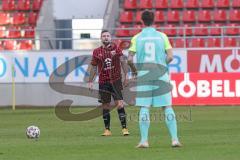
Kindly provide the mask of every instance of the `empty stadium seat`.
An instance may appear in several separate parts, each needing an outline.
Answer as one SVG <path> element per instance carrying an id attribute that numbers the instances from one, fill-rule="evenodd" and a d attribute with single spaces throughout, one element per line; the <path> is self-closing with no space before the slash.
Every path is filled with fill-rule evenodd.
<path id="1" fill-rule="evenodd" d="M 35 34 L 35 31 L 33 26 L 26 26 L 22 28 L 24 31 L 24 38 L 34 38 Z"/>
<path id="2" fill-rule="evenodd" d="M 15 25 L 19 25 L 24 24 L 26 20 L 25 15 L 25 13 L 21 12 L 17 12 L 13 14 L 12 17 L 13 17 L 12 22 L 11 24 Z"/>
<path id="3" fill-rule="evenodd" d="M 199 6 L 199 1 L 197 0 L 188 0 L 186 1 L 185 2 L 185 8 L 198 8 Z"/>
<path id="4" fill-rule="evenodd" d="M 177 26 L 170 24 L 169 24 L 165 26 L 164 25 L 164 29 L 163 32 L 169 36 L 176 36 L 177 35 L 177 31 L 175 27 Z"/>
<path id="5" fill-rule="evenodd" d="M 17 42 L 14 40 L 7 40 L 3 41 L 3 46 L 5 50 L 16 50 L 17 48 Z"/>
<path id="6" fill-rule="evenodd" d="M 142 12 L 141 11 L 137 11 L 136 13 L 136 17 L 135 22 L 140 23 L 141 21 L 141 16 Z"/>
<path id="7" fill-rule="evenodd" d="M 234 24 L 228 24 L 226 30 L 225 29 L 225 34 L 230 35 L 239 35 L 240 34 L 239 30 L 240 32 L 240 25 Z"/>
<path id="8" fill-rule="evenodd" d="M 130 36 L 133 36 L 140 32 L 141 32 L 141 30 L 143 26 L 140 24 L 136 24 L 138 25 L 134 25 L 132 30 L 130 30 Z"/>
<path id="9" fill-rule="evenodd" d="M 219 21 L 224 22 L 228 19 L 227 18 L 226 10 L 216 10 L 218 11 L 214 11 L 214 14 L 213 19 L 215 22 Z"/>
<path id="10" fill-rule="evenodd" d="M 185 23 L 186 22 L 195 22 L 196 12 L 192 10 L 185 10 L 184 12 L 183 10 L 182 19 Z"/>
<path id="11" fill-rule="evenodd" d="M 116 36 L 121 37 L 126 37 L 130 36 L 130 31 L 127 29 L 125 29 L 130 27 L 125 25 L 121 25 L 117 28 L 116 32 Z"/>
<path id="12" fill-rule="evenodd" d="M 0 12 L 0 25 L 6 25 L 10 23 L 10 19 L 9 14 L 10 13 Z"/>
<path id="13" fill-rule="evenodd" d="M 169 18 L 167 18 L 168 22 L 179 22 L 180 20 L 179 11 L 173 10 L 172 11 L 168 11 L 167 13 L 167 17 Z"/>
<path id="14" fill-rule="evenodd" d="M 30 0 L 18 0 L 17 5 L 17 9 L 20 10 L 26 10 L 26 11 L 30 10 Z"/>
<path id="15" fill-rule="evenodd" d="M 221 8 L 229 8 L 230 6 L 230 0 L 217 0 L 216 5 L 216 7 Z"/>
<path id="16" fill-rule="evenodd" d="M 194 35 L 201 36 L 209 35 L 208 34 L 208 29 L 206 25 L 204 24 L 198 24 L 194 27 L 196 27 L 194 30 Z"/>
<path id="17" fill-rule="evenodd" d="M 33 45 L 31 40 L 22 40 L 18 42 L 18 48 L 16 49 L 21 50 L 32 50 L 33 49 Z"/>
<path id="18" fill-rule="evenodd" d="M 6 36 L 6 30 L 5 32 L 6 28 L 5 26 L 0 26 L 0 38 L 5 38 Z"/>
<path id="19" fill-rule="evenodd" d="M 144 9 L 151 9 L 153 7 L 152 2 L 152 0 L 140 0 L 139 5 L 138 9 L 139 8 Z"/>
<path id="20" fill-rule="evenodd" d="M 236 38 L 229 37 L 225 37 L 224 40 L 224 47 L 236 47 L 237 46 L 236 39 Z"/>
<path id="21" fill-rule="evenodd" d="M 221 39 L 219 38 L 207 38 L 207 46 L 210 47 L 221 47 Z"/>
<path id="22" fill-rule="evenodd" d="M 160 9 L 167 9 L 168 7 L 168 0 L 156 0 L 155 3 L 156 3 L 155 8 Z"/>
<path id="23" fill-rule="evenodd" d="M 0 51 L 3 50 L 4 50 L 3 41 L 0 41 Z"/>
<path id="24" fill-rule="evenodd" d="M 175 39 L 174 42 L 174 47 L 179 48 L 184 48 L 185 39 L 181 38 L 177 38 L 179 39 Z"/>
<path id="25" fill-rule="evenodd" d="M 124 8 L 127 9 L 136 9 L 137 7 L 137 0 L 125 0 L 124 3 Z"/>
<path id="26" fill-rule="evenodd" d="M 213 23 L 209 29 L 209 34 L 212 35 L 217 35 L 215 36 L 220 35 L 221 35 L 221 28 L 219 28 L 223 25 L 222 24 L 214 23 L 214 25 Z"/>
<path id="27" fill-rule="evenodd" d="M 235 8 L 240 8 L 240 0 L 232 0 L 232 7 Z"/>
<path id="28" fill-rule="evenodd" d="M 2 0 L 2 10 L 6 11 L 11 10 L 15 10 L 15 0 Z"/>
<path id="29" fill-rule="evenodd" d="M 123 11 L 120 15 L 120 22 L 133 22 L 133 12 L 131 11 Z"/>
<path id="30" fill-rule="evenodd" d="M 155 14 L 155 22 L 164 22 L 165 20 L 164 12 L 162 11 L 156 11 Z"/>
<path id="31" fill-rule="evenodd" d="M 32 10 L 38 11 L 39 10 L 40 10 L 43 0 L 33 0 L 32 6 Z"/>
<path id="32" fill-rule="evenodd" d="M 21 30 L 19 26 L 10 26 L 8 29 L 8 36 L 6 37 L 11 38 L 20 38 L 21 36 Z"/>
<path id="33" fill-rule="evenodd" d="M 215 4 L 214 5 L 214 0 L 202 0 L 200 5 L 202 9 L 203 8 L 214 8 Z"/>
<path id="34" fill-rule="evenodd" d="M 176 8 L 181 9 L 184 7 L 183 0 L 170 0 L 170 4 L 169 7 L 171 8 L 175 8 L 178 9 Z"/>
<path id="35" fill-rule="evenodd" d="M 200 48 L 205 47 L 205 43 L 203 38 L 195 38 L 191 39 L 191 47 L 197 48 L 202 47 Z"/>
<path id="36" fill-rule="evenodd" d="M 183 36 L 184 35 L 184 31 L 185 31 L 185 35 L 188 36 L 192 36 L 193 34 L 192 29 L 192 25 L 188 24 L 182 24 L 184 25 L 180 26 L 184 28 L 180 29 L 179 28 L 178 35 Z"/>
<path id="37" fill-rule="evenodd" d="M 198 21 L 201 22 L 210 22 L 212 19 L 212 11 L 206 10 L 202 10 L 198 11 Z"/>
<path id="38" fill-rule="evenodd" d="M 35 25 L 37 23 L 38 13 L 34 12 L 30 12 L 28 16 L 28 23 L 32 25 Z"/>
<path id="39" fill-rule="evenodd" d="M 233 9 L 235 10 L 230 10 L 229 13 L 229 17 L 230 21 L 233 21 L 240 22 L 240 10 L 238 9 Z"/>

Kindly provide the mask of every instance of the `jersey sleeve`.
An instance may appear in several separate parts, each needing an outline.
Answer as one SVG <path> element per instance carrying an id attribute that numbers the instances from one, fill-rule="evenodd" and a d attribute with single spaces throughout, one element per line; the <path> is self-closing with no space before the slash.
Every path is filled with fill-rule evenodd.
<path id="1" fill-rule="evenodd" d="M 91 65 L 96 66 L 97 66 L 98 62 L 98 60 L 95 54 L 95 50 L 94 50 L 92 55 L 91 64 Z"/>
<path id="2" fill-rule="evenodd" d="M 134 36 L 131 40 L 131 45 L 129 49 L 129 51 L 136 53 L 137 49 L 136 46 L 137 48 L 136 44 L 136 40 L 138 36 L 138 34 Z"/>
<path id="3" fill-rule="evenodd" d="M 172 49 L 172 47 L 169 41 L 168 36 L 164 33 L 162 33 L 164 39 L 165 49 L 165 50 Z"/>

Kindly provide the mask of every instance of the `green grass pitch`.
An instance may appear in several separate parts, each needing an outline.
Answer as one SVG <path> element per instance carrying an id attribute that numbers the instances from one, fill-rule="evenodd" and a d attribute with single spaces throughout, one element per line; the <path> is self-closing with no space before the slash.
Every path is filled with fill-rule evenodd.
<path id="1" fill-rule="evenodd" d="M 103 130 L 103 123 L 101 117 L 85 122 L 68 122 L 58 119 L 55 114 L 53 108 L 41 109 L 18 109 L 14 112 L 9 109 L 0 109 L 0 160 L 102 160 L 100 159 L 109 160 L 162 160 L 240 160 L 240 107 L 192 107 L 191 111 L 188 107 L 174 107 L 179 121 L 178 126 L 180 139 L 184 146 L 181 148 L 170 148 L 170 139 L 164 122 L 161 115 L 161 110 L 151 109 L 152 119 L 150 130 L 150 149 L 136 149 L 135 147 L 139 140 L 139 134 L 137 118 L 138 109 L 134 107 L 127 107 L 128 119 L 128 124 L 131 135 L 127 137 L 122 137 L 120 125 L 115 109 L 111 115 L 111 129 L 114 136 L 108 137 L 100 137 Z M 26 127 L 33 124 L 38 126 L 41 130 L 41 135 L 38 141 L 27 139 L 25 133 Z M 72 112 L 77 113 L 86 111 L 87 109 L 74 108 Z"/>

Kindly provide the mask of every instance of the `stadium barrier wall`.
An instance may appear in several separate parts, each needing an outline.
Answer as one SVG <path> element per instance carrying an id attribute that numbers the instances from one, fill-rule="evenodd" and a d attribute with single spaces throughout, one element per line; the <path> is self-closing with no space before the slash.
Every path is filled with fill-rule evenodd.
<path id="1" fill-rule="evenodd" d="M 11 106 L 13 102 L 13 99 L 16 99 L 16 105 L 27 106 L 54 106 L 63 99 L 70 99 L 74 101 L 73 106 L 91 106 L 98 105 L 97 99 L 84 96 L 67 95 L 59 93 L 51 89 L 49 85 L 49 78 L 52 72 L 59 66 L 72 58 L 79 56 L 88 55 L 88 58 L 79 60 L 75 65 L 81 65 L 69 74 L 65 80 L 66 84 L 80 86 L 78 85 L 86 86 L 82 79 L 88 75 L 87 66 L 90 60 L 91 51 L 61 51 L 57 50 L 53 51 L 45 51 L 35 52 L 37 51 L 23 52 L 16 51 L 10 52 L 0 52 L 0 106 Z M 209 48 L 207 49 L 174 49 L 174 60 L 169 66 L 173 87 L 172 93 L 173 95 L 173 105 L 240 105 L 240 60 L 239 49 L 235 48 L 225 48 L 223 49 Z M 97 88 L 97 82 L 94 87 Z M 13 90 L 14 89 L 15 93 L 13 96 Z M 128 53 L 124 50 L 124 54 Z"/>

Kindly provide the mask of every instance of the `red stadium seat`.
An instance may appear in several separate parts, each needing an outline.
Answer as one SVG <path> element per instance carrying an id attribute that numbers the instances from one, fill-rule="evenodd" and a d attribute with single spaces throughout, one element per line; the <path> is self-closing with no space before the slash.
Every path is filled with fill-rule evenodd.
<path id="1" fill-rule="evenodd" d="M 12 26 L 8 28 L 8 36 L 6 37 L 11 38 L 20 38 L 21 36 L 21 30 L 19 26 Z"/>
<path id="2" fill-rule="evenodd" d="M 185 10 L 184 12 L 183 10 L 182 20 L 185 22 L 195 22 L 196 12 L 192 10 Z"/>
<path id="3" fill-rule="evenodd" d="M 141 32 L 141 30 L 143 26 L 140 24 L 136 24 L 138 25 L 134 25 L 132 30 L 130 30 L 130 36 L 133 36 L 140 32 Z"/>
<path id="4" fill-rule="evenodd" d="M 26 20 L 25 13 L 19 12 L 15 12 L 17 13 L 13 13 L 13 17 L 12 22 L 13 25 L 19 25 L 24 24 Z"/>
<path id="5" fill-rule="evenodd" d="M 183 1 L 184 0 L 171 0 L 170 3 L 169 7 L 172 8 L 180 9 L 184 8 Z"/>
<path id="6" fill-rule="evenodd" d="M 233 9 L 235 10 L 230 10 L 229 13 L 229 17 L 230 21 L 235 21 L 233 22 L 237 21 L 235 22 L 240 22 L 240 10 L 238 9 Z"/>
<path id="7" fill-rule="evenodd" d="M 0 38 L 5 38 L 6 36 L 6 30 L 5 32 L 6 28 L 5 26 L 0 26 Z"/>
<path id="8" fill-rule="evenodd" d="M 184 48 L 185 39 L 183 38 L 179 38 L 175 40 L 174 47 L 179 48 Z"/>
<path id="9" fill-rule="evenodd" d="M 15 10 L 15 0 L 2 0 L 2 10 L 6 11 L 11 10 Z"/>
<path id="10" fill-rule="evenodd" d="M 0 51 L 4 50 L 3 41 L 0 41 Z"/>
<path id="11" fill-rule="evenodd" d="M 184 35 L 184 29 L 185 31 L 185 35 L 187 36 L 192 36 L 193 34 L 192 29 L 192 25 L 188 24 L 185 24 L 180 27 L 185 27 L 181 29 L 180 28 L 178 33 L 181 37 L 182 36 Z"/>
<path id="12" fill-rule="evenodd" d="M 214 0 L 202 0 L 200 5 L 202 9 L 203 8 L 214 8 L 215 4 L 214 5 Z"/>
<path id="13" fill-rule="evenodd" d="M 31 40 L 22 40 L 20 41 L 19 41 L 18 45 L 18 49 L 21 50 L 32 50 L 33 49 L 33 45 Z"/>
<path id="14" fill-rule="evenodd" d="M 221 8 L 229 8 L 230 6 L 230 1 L 228 0 L 217 0 L 216 7 Z"/>
<path id="15" fill-rule="evenodd" d="M 24 31 L 24 38 L 34 38 L 35 36 L 35 31 L 33 26 L 26 26 L 22 28 Z"/>
<path id="16" fill-rule="evenodd" d="M 235 38 L 227 37 L 225 38 L 224 39 L 224 47 L 236 47 L 237 46 L 236 39 Z"/>
<path id="17" fill-rule="evenodd" d="M 169 18 L 167 18 L 168 22 L 179 22 L 180 20 L 179 11 L 173 10 L 172 11 L 168 11 L 167 13 L 167 17 Z"/>
<path id="18" fill-rule="evenodd" d="M 28 18 L 28 23 L 34 25 L 37 23 L 38 15 L 38 13 L 34 12 L 30 12 Z"/>
<path id="19" fill-rule="evenodd" d="M 232 0 L 232 7 L 235 8 L 240 8 L 240 0 Z"/>
<path id="20" fill-rule="evenodd" d="M 221 47 L 221 39 L 219 38 L 208 38 L 207 41 L 207 46 L 210 47 Z"/>
<path id="21" fill-rule="evenodd" d="M 167 9 L 168 7 L 168 0 L 156 0 L 156 5 L 154 6 L 158 9 Z"/>
<path id="22" fill-rule="evenodd" d="M 189 0 L 185 1 L 185 8 L 199 8 L 199 1 L 197 0 Z"/>
<path id="23" fill-rule="evenodd" d="M 204 39 L 202 38 L 193 38 L 191 41 L 191 47 L 197 48 L 202 47 L 200 48 L 205 47 Z"/>
<path id="24" fill-rule="evenodd" d="M 177 29 L 175 27 L 177 26 L 170 24 L 167 25 L 163 27 L 166 28 L 162 31 L 169 36 L 176 36 L 177 34 Z"/>
<path id="25" fill-rule="evenodd" d="M 0 12 L 0 25 L 6 25 L 10 23 L 9 13 L 8 15 L 8 13 Z"/>
<path id="26" fill-rule="evenodd" d="M 141 23 L 141 16 L 142 12 L 141 11 L 137 11 L 136 13 L 136 17 L 135 22 L 139 23 L 140 21 Z"/>
<path id="27" fill-rule="evenodd" d="M 152 0 L 140 0 L 139 7 L 138 8 L 146 9 L 150 9 L 153 8 Z"/>
<path id="28" fill-rule="evenodd" d="M 198 21 L 201 22 L 210 22 L 212 20 L 211 15 L 212 15 L 212 11 L 206 10 L 202 10 L 198 11 Z"/>
<path id="29" fill-rule="evenodd" d="M 14 40 L 6 40 L 3 42 L 3 46 L 5 50 L 16 50 L 17 48 L 17 42 Z"/>
<path id="30" fill-rule="evenodd" d="M 155 22 L 164 22 L 165 20 L 164 12 L 162 11 L 156 11 L 155 14 Z"/>
<path id="31" fill-rule="evenodd" d="M 124 28 L 129 28 L 129 26 L 124 25 L 120 25 L 116 31 L 116 36 L 121 37 L 129 37 L 130 35 L 130 31 L 127 29 Z"/>
<path id="32" fill-rule="evenodd" d="M 214 11 L 214 17 L 213 19 L 216 23 L 218 21 L 225 22 L 227 19 L 226 11 L 224 10 L 216 10 L 218 11 Z"/>
<path id="33" fill-rule="evenodd" d="M 207 36 L 208 34 L 208 29 L 206 25 L 204 24 L 198 24 L 194 27 L 196 27 L 194 31 L 194 35 L 201 36 Z"/>
<path id="34" fill-rule="evenodd" d="M 212 35 L 217 35 L 215 36 L 220 35 L 221 35 L 221 28 L 219 28 L 223 25 L 222 24 L 214 23 L 213 26 L 212 24 L 210 29 L 209 27 L 209 34 Z"/>
<path id="35" fill-rule="evenodd" d="M 228 24 L 226 30 L 225 34 L 230 35 L 239 35 L 240 33 L 240 25 L 234 24 Z"/>
<path id="36" fill-rule="evenodd" d="M 133 12 L 131 11 L 123 11 L 120 16 L 120 22 L 133 22 Z"/>
<path id="37" fill-rule="evenodd" d="M 124 8 L 127 9 L 136 9 L 137 7 L 137 0 L 125 0 L 124 3 Z"/>
<path id="38" fill-rule="evenodd" d="M 36 11 L 40 10 L 43 0 L 33 0 L 32 6 L 32 10 L 36 10 Z"/>
<path id="39" fill-rule="evenodd" d="M 18 0 L 17 7 L 18 10 L 26 10 L 26 11 L 30 10 L 30 0 Z"/>

